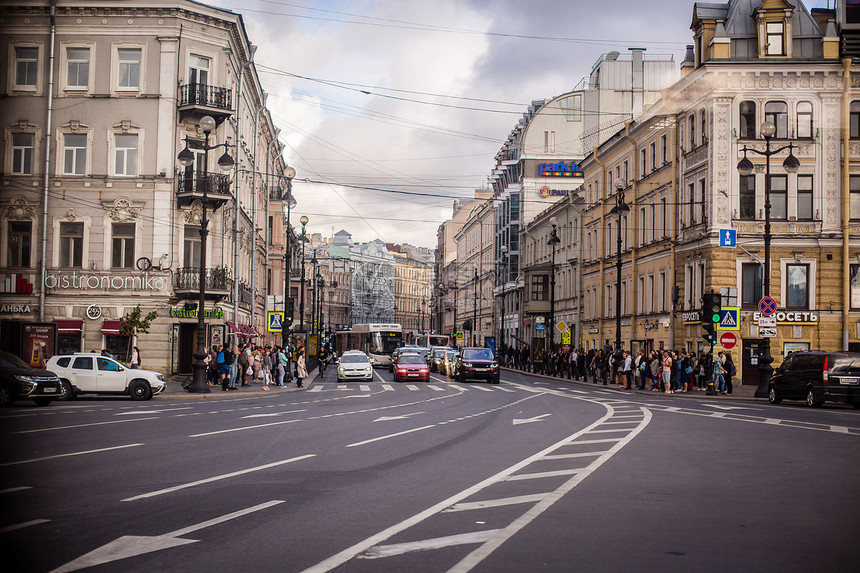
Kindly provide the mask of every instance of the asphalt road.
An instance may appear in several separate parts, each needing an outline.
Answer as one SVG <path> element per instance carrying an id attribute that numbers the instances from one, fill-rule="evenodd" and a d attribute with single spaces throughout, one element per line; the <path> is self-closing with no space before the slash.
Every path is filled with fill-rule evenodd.
<path id="1" fill-rule="evenodd" d="M 376 370 L 373 383 L 336 384 L 332 369 L 306 391 L 245 394 L 211 401 L 179 396 L 140 403 L 119 399 L 85 398 L 40 408 L 25 403 L 0 412 L 0 537 L 5 571 L 337 571 L 669 571 L 856 571 L 855 546 L 860 497 L 852 485 L 860 467 L 860 411 L 834 404 L 813 410 L 799 405 L 771 406 L 765 402 L 708 400 L 694 395 L 682 400 L 504 372 L 501 384 L 456 384 L 434 374 L 430 383 L 393 383 L 386 370 Z"/>

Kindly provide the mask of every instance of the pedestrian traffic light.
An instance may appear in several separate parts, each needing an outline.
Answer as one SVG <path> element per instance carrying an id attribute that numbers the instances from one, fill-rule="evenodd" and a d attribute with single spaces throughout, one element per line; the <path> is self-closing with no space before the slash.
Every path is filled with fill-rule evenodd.
<path id="1" fill-rule="evenodd" d="M 705 332 L 703 337 L 711 346 L 715 345 L 717 341 L 716 332 L 716 328 L 721 319 L 721 295 L 712 293 L 704 293 L 702 298 L 703 302 L 702 309 L 702 325 Z"/>

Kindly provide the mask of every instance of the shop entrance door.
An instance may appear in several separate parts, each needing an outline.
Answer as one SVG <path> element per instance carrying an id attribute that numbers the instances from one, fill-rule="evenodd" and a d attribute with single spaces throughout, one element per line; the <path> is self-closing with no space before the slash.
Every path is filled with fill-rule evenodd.
<path id="1" fill-rule="evenodd" d="M 741 384 L 747 386 L 758 386 L 759 380 L 759 374 L 762 339 L 743 339 L 742 355 Z"/>
<path id="2" fill-rule="evenodd" d="M 196 350 L 197 342 L 197 327 L 196 323 L 181 323 L 179 326 L 179 350 L 177 359 L 179 374 L 190 374 L 192 371 L 193 355 Z"/>

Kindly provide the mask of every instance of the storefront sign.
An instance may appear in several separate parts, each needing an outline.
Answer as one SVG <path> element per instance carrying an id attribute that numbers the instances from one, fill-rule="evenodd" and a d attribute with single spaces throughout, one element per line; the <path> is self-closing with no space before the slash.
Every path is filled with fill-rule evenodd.
<path id="1" fill-rule="evenodd" d="M 150 291 L 161 291 L 171 286 L 167 276 L 153 275 L 147 271 L 134 274 L 103 274 L 92 272 L 74 271 L 55 271 L 45 276 L 45 287 L 49 289 L 60 289 L 85 291 L 96 290 L 108 291 L 115 290 Z"/>
<path id="2" fill-rule="evenodd" d="M 176 318 L 198 318 L 198 313 L 197 309 L 171 308 L 170 311 L 170 316 Z M 204 310 L 204 318 L 209 318 L 224 319 L 224 313 L 219 307 L 215 307 L 209 310 Z"/>
<path id="3" fill-rule="evenodd" d="M 815 325 L 819 322 L 817 312 L 803 311 L 778 311 L 771 315 L 776 318 L 777 324 L 808 325 Z M 761 312 L 755 312 L 753 315 L 753 321 L 761 326 L 759 322 L 762 316 Z"/>
<path id="4" fill-rule="evenodd" d="M 22 344 L 23 360 L 34 367 L 43 368 L 48 359 L 54 354 L 55 350 L 56 329 L 57 325 L 53 323 L 42 323 L 40 324 L 25 324 L 22 333 Z"/>
<path id="5" fill-rule="evenodd" d="M 686 324 L 701 323 L 701 316 L 699 311 L 683 311 L 682 314 L 682 321 Z"/>
<path id="6" fill-rule="evenodd" d="M 540 163 L 538 167 L 538 175 L 544 177 L 583 177 L 584 175 L 582 171 L 580 171 L 578 165 L 573 161 L 561 161 L 556 163 Z"/>
<path id="7" fill-rule="evenodd" d="M 90 305 L 86 310 L 86 314 L 89 319 L 95 320 L 101 317 L 102 312 L 100 307 L 96 305 Z"/>
<path id="8" fill-rule="evenodd" d="M 567 196 L 570 192 L 567 190 L 552 189 L 545 186 L 539 189 L 539 193 L 540 197 L 545 198 L 552 196 Z"/>
<path id="9" fill-rule="evenodd" d="M 29 304 L 0 304 L 0 313 L 6 314 L 15 313 L 31 313 L 31 308 Z"/>
<path id="10" fill-rule="evenodd" d="M 588 328 L 588 331 L 587 329 L 588 334 L 596 334 L 600 331 L 599 330 L 598 328 Z"/>

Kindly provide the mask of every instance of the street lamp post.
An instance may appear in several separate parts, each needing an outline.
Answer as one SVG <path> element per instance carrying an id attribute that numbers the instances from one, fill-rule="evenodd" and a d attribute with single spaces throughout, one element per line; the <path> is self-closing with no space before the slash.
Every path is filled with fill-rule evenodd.
<path id="1" fill-rule="evenodd" d="M 198 177 L 196 183 L 202 185 L 202 211 L 200 223 L 200 251 L 199 284 L 197 318 L 197 346 L 193 356 L 195 360 L 192 365 L 193 375 L 192 383 L 187 390 L 192 393 L 210 393 L 206 378 L 206 339 L 205 310 L 206 288 L 206 250 L 208 230 L 208 223 L 206 211 L 208 199 L 208 189 L 211 179 L 208 173 L 204 173 L 204 177 Z M 218 160 L 218 167 L 225 172 L 230 171 L 234 165 L 234 161 L 227 151 L 227 143 L 212 145 L 208 144 L 210 135 L 217 125 L 215 119 L 207 115 L 200 119 L 199 125 L 204 134 L 204 142 L 202 148 L 204 152 L 204 169 L 208 169 L 208 151 L 224 146 L 225 152 Z M 186 137 L 186 147 L 179 153 L 177 158 L 180 164 L 189 168 L 195 161 L 195 157 L 188 147 L 188 142 Z"/>
<path id="2" fill-rule="evenodd" d="M 303 215 L 300 219 L 300 222 L 302 226 L 301 235 L 297 238 L 302 244 L 301 269 L 300 305 L 300 319 L 299 332 L 304 333 L 305 294 L 305 284 L 306 280 L 305 275 L 305 255 L 304 257 L 305 246 L 309 241 L 306 232 L 306 226 L 309 221 L 308 217 Z"/>
<path id="3" fill-rule="evenodd" d="M 286 193 L 282 199 L 283 204 L 286 208 L 287 212 L 286 223 L 286 246 L 284 256 L 284 318 L 282 324 L 282 346 L 287 349 L 289 336 L 288 317 L 288 307 L 290 310 L 290 325 L 292 321 L 292 310 L 291 305 L 288 306 L 291 277 L 291 260 L 290 217 L 291 209 L 297 205 L 296 199 L 291 192 L 291 181 L 296 173 L 292 167 L 288 167 L 284 172 L 284 176 L 286 180 Z"/>
<path id="4" fill-rule="evenodd" d="M 771 140 L 775 134 L 776 128 L 772 122 L 766 121 L 760 125 L 760 132 L 765 141 L 765 150 L 761 151 L 753 148 L 743 147 L 744 157 L 737 163 L 737 169 L 741 176 L 751 175 L 754 170 L 754 165 L 747 157 L 747 153 L 751 152 L 765 157 L 765 199 L 764 210 L 765 214 L 764 231 L 763 296 L 770 297 L 770 257 L 772 234 L 771 236 L 770 165 L 770 157 L 787 149 L 789 153 L 783 162 L 783 167 L 787 173 L 796 173 L 800 165 L 799 161 L 793 154 L 793 143 L 771 150 Z M 761 344 L 761 355 L 759 359 L 759 384 L 754 397 L 767 397 L 770 378 L 773 369 L 771 365 L 774 359 L 771 354 L 770 337 L 764 337 Z"/>
<path id="5" fill-rule="evenodd" d="M 500 247 L 501 256 L 501 260 L 500 264 L 501 268 L 501 275 L 499 281 L 501 292 L 501 297 L 499 327 L 499 337 L 500 347 L 506 343 L 504 330 L 505 314 L 505 286 L 507 282 L 507 270 L 508 260 L 507 256 L 508 250 L 507 244 Z"/>
<path id="6" fill-rule="evenodd" d="M 472 337 L 472 347 L 477 346 L 477 335 L 476 331 L 477 327 L 477 314 L 478 292 L 478 288 L 479 276 L 477 266 L 474 271 L 474 295 L 473 308 Z"/>
<path id="7" fill-rule="evenodd" d="M 556 245 L 561 242 L 557 234 L 557 230 L 556 217 L 551 217 L 550 220 L 552 227 L 551 235 L 547 244 L 551 246 L 552 251 L 551 260 L 550 287 L 550 308 L 549 325 L 545 327 L 549 332 L 549 340 L 548 351 L 554 351 L 554 338 L 555 322 L 554 318 L 555 294 L 556 279 L 555 274 L 555 255 Z"/>
<path id="8" fill-rule="evenodd" d="M 618 215 L 617 230 L 617 250 L 616 273 L 616 321 L 615 344 L 615 351 L 619 352 L 621 348 L 621 298 L 622 249 L 623 245 L 621 228 L 622 222 L 622 215 L 630 210 L 629 206 L 625 203 L 623 190 L 627 185 L 626 180 L 619 178 L 615 180 L 614 185 L 616 189 L 616 204 L 609 213 Z"/>

